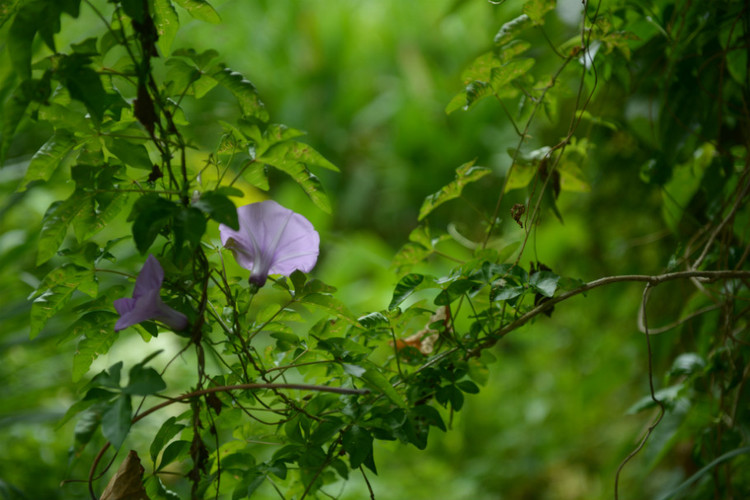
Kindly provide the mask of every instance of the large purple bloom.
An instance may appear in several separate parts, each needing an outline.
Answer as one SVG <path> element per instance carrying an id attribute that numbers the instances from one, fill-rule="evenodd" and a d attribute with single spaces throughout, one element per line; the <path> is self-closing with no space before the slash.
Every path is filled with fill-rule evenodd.
<path id="1" fill-rule="evenodd" d="M 238 207 L 239 230 L 236 231 L 223 224 L 219 226 L 222 244 L 232 252 L 240 266 L 251 271 L 250 282 L 260 287 L 264 285 L 269 274 L 279 274 L 288 276 L 296 270 L 309 272 L 316 263 L 319 252 L 319 236 L 310 222 L 304 217 L 280 205 L 274 201 L 270 200 Z"/>
<path id="2" fill-rule="evenodd" d="M 160 296 L 160 290 L 164 277 L 164 272 L 159 262 L 153 255 L 149 256 L 137 278 L 132 298 L 122 298 L 114 301 L 114 307 L 121 316 L 115 325 L 115 331 L 119 331 L 133 325 L 149 320 L 158 320 L 176 331 L 182 330 L 188 326 L 188 320 L 185 315 L 164 304 Z"/>

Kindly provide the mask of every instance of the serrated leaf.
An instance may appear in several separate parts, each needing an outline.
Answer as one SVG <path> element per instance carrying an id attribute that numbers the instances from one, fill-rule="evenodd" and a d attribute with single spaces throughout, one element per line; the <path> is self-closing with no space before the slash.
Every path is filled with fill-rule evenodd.
<path id="1" fill-rule="evenodd" d="M 239 224 L 236 205 L 225 195 L 216 191 L 209 191 L 202 194 L 200 200 L 193 204 L 193 206 L 206 213 L 213 219 L 218 222 L 226 225 L 235 230 L 239 230 Z"/>
<path id="2" fill-rule="evenodd" d="M 47 181 L 62 163 L 75 146 L 76 142 L 72 134 L 63 130 L 58 131 L 35 153 L 30 162 L 25 176 L 18 191 L 23 191 L 27 188 L 29 184 L 35 181 Z"/>
<path id="3" fill-rule="evenodd" d="M 71 299 L 74 291 L 83 286 L 91 292 L 91 286 L 84 286 L 85 281 L 94 282 L 94 276 L 92 271 L 72 265 L 67 265 L 53 270 L 45 277 L 36 293 L 31 309 L 30 330 L 30 339 L 35 338 L 50 318 L 62 309 Z"/>
<path id="4" fill-rule="evenodd" d="M 221 18 L 214 8 L 205 0 L 175 0 L 176 3 L 188 11 L 191 16 L 197 19 L 214 24 L 218 24 L 221 23 Z"/>
<path id="5" fill-rule="evenodd" d="M 254 85 L 239 73 L 235 72 L 228 68 L 222 68 L 210 75 L 215 79 L 218 83 L 229 90 L 237 99 L 244 116 L 254 117 L 264 122 L 268 121 L 269 117 L 264 105 L 258 96 L 257 91 Z"/>
<path id="6" fill-rule="evenodd" d="M 157 42 L 163 56 L 169 54 L 172 43 L 179 27 L 179 19 L 176 11 L 169 0 L 153 0 L 154 18 L 154 23 L 159 37 Z"/>
<path id="7" fill-rule="evenodd" d="M 90 208 L 87 212 L 82 211 L 74 218 L 73 222 L 76 233 L 80 241 L 86 240 L 106 227 L 119 215 L 126 206 L 128 206 L 131 198 L 130 193 L 124 192 L 114 192 L 104 207 L 100 204 L 96 209 L 92 200 L 85 205 Z"/>
<path id="8" fill-rule="evenodd" d="M 113 313 L 106 313 L 101 311 L 86 315 L 80 319 L 89 323 L 88 327 L 84 329 L 86 337 L 79 342 L 73 360 L 73 364 L 72 377 L 74 382 L 78 382 L 89 369 L 92 363 L 99 355 L 106 354 L 112 346 L 118 335 L 114 330 L 114 325 L 117 319 L 117 315 Z"/>
<path id="9" fill-rule="evenodd" d="M 326 159 L 316 150 L 307 144 L 295 141 L 288 140 L 276 143 L 259 155 L 258 161 L 267 162 L 267 158 L 273 158 L 286 163 L 302 163 L 306 166 L 312 166 L 319 167 L 338 172 L 338 168 Z M 294 129 L 286 129 L 289 131 Z"/>
<path id="10" fill-rule="evenodd" d="M 342 302 L 332 296 L 318 293 L 312 293 L 305 296 L 302 302 L 304 304 L 313 304 L 335 314 L 340 317 L 348 320 L 354 323 L 354 316 Z"/>
<path id="11" fill-rule="evenodd" d="M 46 262 L 55 255 L 63 241 L 67 232 L 68 227 L 74 218 L 86 203 L 93 195 L 90 193 L 75 190 L 66 201 L 58 201 L 50 205 L 43 218 L 42 227 L 39 238 L 37 259 L 36 262 L 37 266 Z"/>
<path id="12" fill-rule="evenodd" d="M 103 413 L 101 422 L 102 432 L 104 436 L 116 449 L 120 448 L 130 430 L 132 409 L 131 404 L 131 396 L 122 393 L 109 408 Z"/>
<path id="13" fill-rule="evenodd" d="M 490 169 L 483 167 L 473 167 L 475 160 L 461 165 L 456 171 L 456 175 L 455 179 L 435 193 L 426 197 L 420 209 L 418 219 L 420 221 L 430 213 L 437 207 L 450 200 L 460 197 L 464 187 L 468 184 L 476 181 L 491 173 Z"/>

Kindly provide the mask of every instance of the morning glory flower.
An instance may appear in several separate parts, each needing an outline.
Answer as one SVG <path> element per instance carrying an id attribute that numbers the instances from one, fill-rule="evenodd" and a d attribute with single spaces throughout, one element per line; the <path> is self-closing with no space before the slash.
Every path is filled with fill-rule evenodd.
<path id="1" fill-rule="evenodd" d="M 121 298 L 114 301 L 114 307 L 121 316 L 115 325 L 115 331 L 119 331 L 133 325 L 149 320 L 156 320 L 161 322 L 176 331 L 185 329 L 189 323 L 186 316 L 166 305 L 160 297 L 160 290 L 164 277 L 164 272 L 159 262 L 153 255 L 150 255 L 137 277 L 132 298 Z"/>
<path id="2" fill-rule="evenodd" d="M 312 225 L 305 217 L 270 200 L 242 206 L 238 208 L 239 230 L 234 230 L 223 224 L 219 226 L 222 244 L 232 252 L 239 265 L 251 272 L 249 282 L 259 287 L 264 285 L 269 274 L 279 274 L 288 276 L 296 270 L 309 272 L 316 263 L 319 252 L 319 236 Z"/>

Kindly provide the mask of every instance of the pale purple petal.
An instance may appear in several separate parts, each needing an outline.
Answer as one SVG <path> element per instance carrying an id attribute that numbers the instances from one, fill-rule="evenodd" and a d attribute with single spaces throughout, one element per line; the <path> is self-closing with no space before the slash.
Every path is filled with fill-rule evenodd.
<path id="1" fill-rule="evenodd" d="M 136 280 L 133 297 L 137 299 L 141 296 L 145 295 L 151 291 L 160 289 L 164 278 L 164 272 L 158 260 L 151 254 L 150 254 Z"/>
<path id="2" fill-rule="evenodd" d="M 309 272 L 316 263 L 319 252 L 319 236 L 310 222 L 304 217 L 271 200 L 247 205 L 238 208 L 239 230 L 234 230 L 224 225 L 220 225 L 221 243 L 233 252 L 236 260 L 242 267 L 251 271 L 250 281 L 262 286 L 269 274 L 289 275 L 295 270 Z"/>
<path id="3" fill-rule="evenodd" d="M 156 258 L 150 255 L 136 280 L 133 298 L 121 298 L 114 301 L 114 307 L 121 316 L 115 325 L 115 332 L 145 321 L 152 320 L 158 320 L 175 330 L 182 330 L 188 326 L 188 321 L 186 316 L 163 303 L 160 296 L 160 288 L 163 281 L 164 271 Z"/>

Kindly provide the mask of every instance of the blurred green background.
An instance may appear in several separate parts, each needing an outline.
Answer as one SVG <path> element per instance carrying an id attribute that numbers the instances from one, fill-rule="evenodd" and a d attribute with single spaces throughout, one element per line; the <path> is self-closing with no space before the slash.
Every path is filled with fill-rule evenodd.
<path id="1" fill-rule="evenodd" d="M 422 200 L 452 179 L 457 166 L 472 159 L 502 175 L 511 161 L 506 151 L 518 141 L 502 109 L 489 99 L 467 112 L 444 113 L 445 106 L 462 87 L 461 71 L 490 45 L 499 26 L 518 14 L 518 1 L 496 6 L 484 0 L 297 0 L 214 0 L 224 23 L 214 26 L 184 17 L 174 46 L 218 50 L 223 61 L 253 81 L 275 121 L 309 132 L 305 140 L 341 168 L 341 173 L 321 176 L 335 207 L 331 217 L 317 210 L 293 182 L 273 177 L 271 197 L 308 215 L 322 234 L 323 252 L 314 274 L 339 288 L 338 297 L 358 314 L 386 308 L 398 277 L 390 268 L 391 259 L 415 225 Z M 590 499 L 611 497 L 615 471 L 650 421 L 648 415 L 626 415 L 626 409 L 648 392 L 645 344 L 634 323 L 642 289 L 638 285 L 622 284 L 594 291 L 558 307 L 553 315 L 509 336 L 495 348 L 489 383 L 452 420 L 452 429 L 445 435 L 435 431 L 425 452 L 392 444 L 378 445 L 375 454 L 379 475 L 369 477 L 378 499 Z M 55 427 L 79 389 L 70 381 L 73 343 L 58 344 L 54 336 L 74 319 L 57 316 L 35 341 L 28 341 L 28 297 L 48 269 L 35 269 L 33 249 L 46 206 L 69 190 L 64 172 L 46 186 L 15 194 L 30 155 L 45 141 L 50 131 L 29 122 L 21 126 L 5 168 L 0 169 L 0 357 L 0 498 L 86 498 L 82 484 L 57 488 L 63 479 L 83 479 L 88 471 L 78 463 L 66 470 L 74 423 Z M 659 193 L 639 181 L 637 168 L 623 138 L 588 130 L 596 149 L 581 167 L 593 190 L 589 193 L 563 193 L 559 201 L 565 224 L 546 217 L 526 255 L 565 275 L 588 280 L 605 275 L 660 272 L 668 261 L 671 242 L 665 235 Z M 193 141 L 207 149 L 214 147 L 221 132 L 218 122 L 235 114 L 233 100 L 217 89 L 200 102 L 185 102 Z M 669 469 L 644 479 L 650 460 L 648 452 L 625 469 L 623 490 L 646 495 L 655 483 L 669 482 Z M 575 35 L 578 0 L 563 0 L 546 27 L 551 38 L 560 42 Z M 463 234 L 478 235 L 472 211 L 458 204 L 439 209 L 432 223 L 442 231 L 452 222 Z M 80 42 L 88 29 L 99 31 L 96 18 L 83 6 L 80 20 L 66 19 L 59 42 Z M 568 123 L 538 119 L 533 132 L 532 147 L 561 136 Z M 492 206 L 502 186 L 494 178 L 467 190 L 473 203 Z M 654 339 L 657 369 L 668 364 L 680 341 L 675 332 Z M 675 309 L 678 287 L 664 288 L 653 299 L 654 323 Z M 338 498 L 357 499 L 369 496 L 363 479 L 355 474 Z M 516 225 L 506 223 L 503 236 L 509 243 L 522 237 Z M 538 66 L 555 64 L 546 49 L 535 51 Z M 145 353 L 156 349 L 135 338 L 129 348 Z M 547 43 L 537 32 L 528 37 L 536 47 Z M 449 263 L 434 261 L 434 271 L 449 269 Z M 505 203 L 509 206 L 523 194 L 510 193 Z M 617 164 L 598 162 L 599 157 L 621 159 Z M 97 366 L 109 366 L 105 355 Z M 606 104 L 594 101 L 594 111 Z"/>

